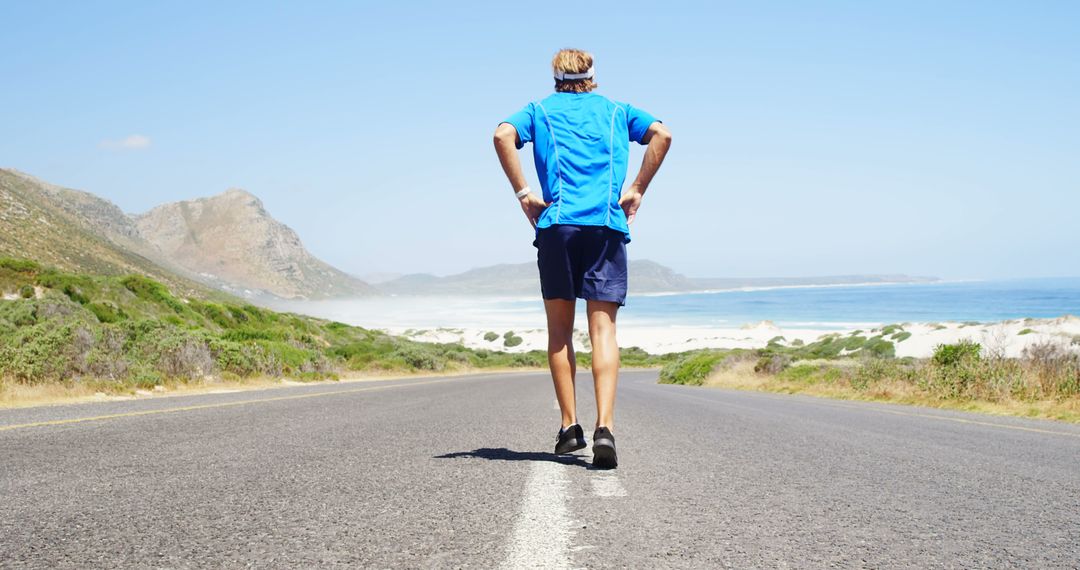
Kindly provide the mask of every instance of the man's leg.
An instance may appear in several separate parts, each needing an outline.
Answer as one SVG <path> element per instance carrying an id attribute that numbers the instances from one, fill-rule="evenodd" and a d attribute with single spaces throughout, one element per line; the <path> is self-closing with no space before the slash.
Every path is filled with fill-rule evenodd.
<path id="1" fill-rule="evenodd" d="M 547 317 L 549 342 L 548 347 L 548 361 L 554 384 L 556 395 L 561 411 L 563 428 L 576 423 L 575 379 L 576 375 L 576 362 L 572 339 L 576 302 L 562 299 L 544 299 Z"/>
<path id="2" fill-rule="evenodd" d="M 592 351 L 592 367 L 597 407 L 597 427 L 603 426 L 611 430 L 615 429 L 613 416 L 619 365 L 619 352 L 616 339 L 616 315 L 619 305 L 613 302 L 587 300 L 587 311 Z"/>

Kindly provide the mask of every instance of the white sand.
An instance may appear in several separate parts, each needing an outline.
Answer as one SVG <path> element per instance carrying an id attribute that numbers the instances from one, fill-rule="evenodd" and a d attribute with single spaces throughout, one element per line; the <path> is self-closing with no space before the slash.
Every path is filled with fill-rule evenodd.
<path id="1" fill-rule="evenodd" d="M 937 345 L 957 342 L 967 339 L 981 344 L 985 352 L 1017 357 L 1031 344 L 1050 341 L 1076 346 L 1080 341 L 1080 317 L 1067 316 L 1053 319 L 1024 319 L 985 324 L 943 323 L 929 323 L 903 324 L 903 331 L 912 334 L 906 339 L 885 338 L 894 342 L 897 357 L 929 357 Z M 828 334 L 848 335 L 861 329 L 860 336 L 871 337 L 881 333 L 881 326 L 843 329 L 782 328 L 768 321 L 764 321 L 735 328 L 628 325 L 619 326 L 618 340 L 621 347 L 639 347 L 650 353 L 659 354 L 703 348 L 763 348 L 772 338 L 783 337 L 783 343 L 789 345 L 797 340 L 809 344 Z M 515 335 L 521 337 L 523 342 L 515 347 L 505 347 L 503 336 L 509 329 L 483 328 L 445 328 L 421 330 L 392 327 L 383 330 L 424 342 L 461 343 L 468 347 L 519 352 L 546 348 L 546 329 L 512 329 Z M 588 351 L 587 330 L 576 329 L 574 343 L 577 350 Z M 483 336 L 490 331 L 500 335 L 495 341 L 486 341 Z"/>
<path id="2" fill-rule="evenodd" d="M 459 297 L 417 297 L 403 296 L 354 300 L 312 301 L 284 304 L 276 308 L 327 318 L 428 342 L 462 343 L 468 347 L 519 352 L 546 348 L 547 338 L 542 304 L 532 302 L 513 304 L 514 299 Z M 629 313 L 620 316 L 618 338 L 621 347 L 639 347 L 654 355 L 703 348 L 762 348 L 774 337 L 783 337 L 785 345 L 796 342 L 811 343 L 828 334 L 848 335 L 856 331 L 868 338 L 877 335 L 886 323 L 810 323 L 787 327 L 766 321 L 746 324 L 720 322 L 715 325 L 688 326 L 659 324 Z M 897 357 L 928 357 L 937 345 L 968 339 L 981 344 L 986 351 L 1016 357 L 1032 343 L 1050 341 L 1070 344 L 1080 332 L 1080 318 L 1068 316 L 1052 319 L 1026 319 L 971 325 L 956 322 L 903 324 L 903 331 L 911 333 L 905 340 L 885 337 L 895 343 Z M 579 309 L 574 345 L 579 350 L 588 350 L 585 316 Z M 518 347 L 506 348 L 502 336 L 510 330 L 524 341 Z M 495 341 L 483 340 L 486 332 L 498 333 Z M 1021 335 L 1028 328 L 1033 332 Z"/>

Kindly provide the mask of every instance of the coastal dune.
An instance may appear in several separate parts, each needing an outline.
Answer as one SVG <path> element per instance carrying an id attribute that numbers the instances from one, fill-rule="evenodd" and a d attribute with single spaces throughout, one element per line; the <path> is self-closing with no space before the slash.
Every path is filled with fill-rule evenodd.
<path id="1" fill-rule="evenodd" d="M 897 357 L 925 358 L 931 356 L 936 346 L 968 340 L 980 344 L 984 350 L 999 356 L 1019 357 L 1028 346 L 1043 343 L 1057 343 L 1080 348 L 1080 318 L 1069 315 L 1051 319 L 1019 319 L 988 323 L 960 322 L 903 323 L 841 328 L 809 328 L 781 327 L 769 321 L 749 323 L 736 327 L 720 327 L 620 325 L 617 338 L 621 347 L 637 347 L 654 355 L 708 348 L 745 349 L 765 348 L 771 341 L 786 345 L 812 343 L 828 335 L 873 337 L 880 336 L 894 344 Z M 403 335 L 418 341 L 448 343 L 461 343 L 470 348 L 523 352 L 547 349 L 546 329 L 540 328 L 506 330 L 476 327 L 423 329 L 392 327 L 385 330 L 389 333 Z M 587 330 L 578 328 L 574 336 L 575 350 L 590 351 Z M 508 346 L 507 333 L 521 339 L 520 343 Z"/>

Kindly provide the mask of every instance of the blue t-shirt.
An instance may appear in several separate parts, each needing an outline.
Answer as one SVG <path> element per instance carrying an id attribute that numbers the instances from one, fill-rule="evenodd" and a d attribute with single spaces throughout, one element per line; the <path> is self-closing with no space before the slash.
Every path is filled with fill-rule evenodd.
<path id="1" fill-rule="evenodd" d="M 642 138 L 656 119 L 647 112 L 593 93 L 571 93 L 557 92 L 541 101 L 530 103 L 504 121 L 516 127 L 521 149 L 524 143 L 532 142 L 536 168 L 545 201 L 552 203 L 541 215 L 537 224 L 537 230 L 556 224 L 606 226 L 624 233 L 626 243 L 631 240 L 624 212 L 618 203 L 628 168 L 629 141 L 642 142 Z"/>

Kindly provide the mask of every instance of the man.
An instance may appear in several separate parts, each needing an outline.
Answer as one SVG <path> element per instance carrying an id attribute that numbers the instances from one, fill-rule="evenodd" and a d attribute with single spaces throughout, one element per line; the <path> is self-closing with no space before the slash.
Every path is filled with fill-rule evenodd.
<path id="1" fill-rule="evenodd" d="M 593 444 L 593 465 L 609 469 L 617 466 L 613 416 L 619 361 L 615 324 L 617 309 L 625 304 L 627 288 L 627 264 L 625 244 L 630 242 L 629 225 L 634 219 L 644 194 L 670 147 L 672 137 L 663 124 L 646 112 L 592 93 L 596 86 L 592 55 L 579 50 L 560 50 L 552 60 L 556 92 L 541 101 L 530 103 L 499 125 L 494 136 L 495 147 L 503 169 L 535 233 L 540 278 L 548 325 L 548 360 L 562 417 L 554 453 L 563 454 L 585 448 L 586 442 L 576 416 L 575 387 L 576 363 L 572 340 L 577 297 L 586 299 L 597 413 Z M 531 141 L 541 192 L 535 194 L 527 185 L 516 151 Z M 622 191 L 627 169 L 630 140 L 648 146 L 638 176 L 626 191 Z"/>

